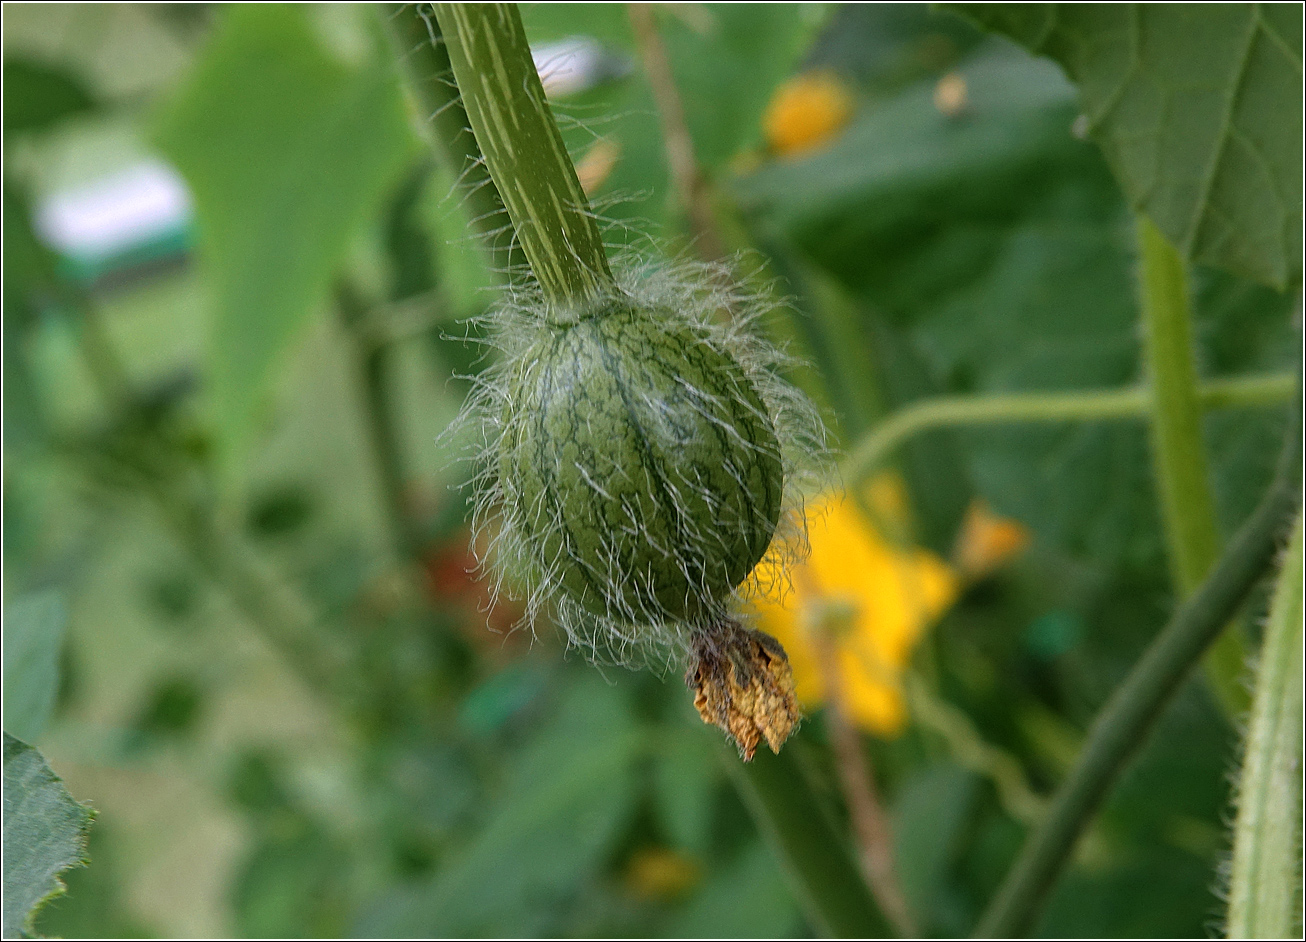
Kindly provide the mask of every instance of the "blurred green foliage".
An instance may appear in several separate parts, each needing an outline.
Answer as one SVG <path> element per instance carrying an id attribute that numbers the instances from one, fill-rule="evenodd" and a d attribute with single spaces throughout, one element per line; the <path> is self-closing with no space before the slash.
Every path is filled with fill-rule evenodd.
<path id="1" fill-rule="evenodd" d="M 238 458 L 255 408 L 276 361 L 314 308 L 322 304 L 352 235 L 376 210 L 416 144 L 402 109 L 393 66 L 373 49 L 371 67 L 350 69 L 323 50 L 301 13 L 280 6 L 241 5 L 230 9 L 191 74 L 160 117 L 156 135 L 161 150 L 184 175 L 194 195 L 215 310 L 207 372 L 216 409 L 214 418 L 220 444 Z"/>
<path id="2" fill-rule="evenodd" d="M 67 616 L 64 600 L 57 591 L 29 593 L 4 606 L 4 703 L 5 729 L 26 740 L 35 740 L 40 736 L 53 710 L 58 689 L 59 658 Z"/>
<path id="3" fill-rule="evenodd" d="M 452 174 L 418 146 L 424 116 L 407 101 L 375 11 L 362 7 L 154 6 L 6 7 L 4 264 L 6 729 L 18 719 L 76 795 L 96 799 L 91 859 L 36 928 L 63 935 L 585 935 L 754 936 L 816 932 L 738 793 L 713 732 L 701 727 L 677 678 L 590 667 L 551 636 L 508 633 L 518 612 L 490 610 L 470 558 L 455 441 L 436 444 L 485 358 L 472 318 L 494 295 Z M 1131 132 L 1097 120 L 1088 77 L 1079 94 L 1054 64 L 925 5 L 705 5 L 657 11 L 657 21 L 726 241 L 758 250 L 796 303 L 768 325 L 812 365 L 796 375 L 827 405 L 845 445 L 890 410 L 931 394 L 1119 387 L 1140 379 L 1128 156 L 1103 152 L 1075 128 L 1082 108 L 1095 138 Z M 916 665 L 931 695 L 951 704 L 1045 796 L 1062 777 L 1096 711 L 1171 608 L 1142 424 L 937 431 L 910 443 L 901 456 L 921 540 L 945 554 L 974 495 L 1030 528 L 1034 545 L 1017 562 L 971 586 L 920 647 Z M 1069 936 L 1199 935 L 1214 916 L 1236 733 L 1202 687 L 1187 687 L 1094 826 L 1036 931 Z M 1026 825 L 943 735 L 916 723 L 896 740 L 865 742 L 892 825 L 903 891 L 927 935 L 967 934 L 1018 849 Z M 576 157 L 600 137 L 618 145 L 616 164 L 594 194 L 616 242 L 680 238 L 654 95 L 641 70 L 624 6 L 540 4 L 522 10 L 532 43 L 590 35 L 627 68 L 554 104 Z M 89 286 L 74 283 L 32 232 L 38 206 L 114 155 L 168 157 L 195 199 L 195 253 L 183 265 L 126 271 Z M 1199 267 L 1193 273 L 1199 372 L 1207 379 L 1294 365 L 1293 298 L 1235 274 Z M 1285 409 L 1209 413 L 1205 428 L 1221 525 L 1227 534 L 1245 517 L 1268 476 Z M 817 69 L 840 76 L 856 105 L 848 128 L 824 147 L 786 158 L 768 152 L 761 119 L 780 82 Z M 836 828 L 848 824 L 819 710 L 792 745 Z M 1274 285 L 1294 276 L 1274 261 L 1233 267 Z M 964 81 L 961 109 L 935 104 L 944 75 Z"/>

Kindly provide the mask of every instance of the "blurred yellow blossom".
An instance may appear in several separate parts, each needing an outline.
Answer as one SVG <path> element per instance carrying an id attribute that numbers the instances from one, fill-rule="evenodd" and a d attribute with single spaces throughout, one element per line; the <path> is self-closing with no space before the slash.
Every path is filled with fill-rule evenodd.
<path id="1" fill-rule="evenodd" d="M 819 642 L 812 634 L 839 625 L 832 652 L 847 716 L 865 730 L 888 738 L 900 732 L 907 719 L 901 680 L 919 638 L 954 602 L 964 584 L 989 575 L 1028 546 L 1029 532 L 1021 523 L 994 514 L 981 500 L 973 502 L 958 534 L 954 567 L 926 549 L 902 545 L 882 536 L 875 526 L 901 527 L 907 516 L 906 498 L 900 478 L 885 474 L 873 480 L 866 493 L 871 519 L 844 493 L 827 494 L 808 505 L 807 516 L 811 554 L 793 570 L 792 589 L 781 598 L 769 597 L 754 604 L 758 628 L 779 640 L 790 658 L 799 702 L 808 707 L 819 705 L 826 697 Z"/>
<path id="2" fill-rule="evenodd" d="M 905 726 L 906 712 L 900 680 L 920 635 L 956 600 L 960 580 L 947 563 L 926 549 L 893 545 L 881 536 L 851 498 L 835 493 L 810 503 L 807 514 L 811 552 L 807 560 L 794 568 L 792 590 L 781 600 L 769 598 L 754 604 L 759 629 L 773 635 L 784 646 L 793 668 L 798 697 L 805 706 L 818 705 L 826 695 L 816 646 L 811 635 L 835 608 L 844 610 L 843 631 L 831 641 L 848 718 L 866 730 L 882 736 L 894 736 Z M 898 479 L 886 475 L 873 482 L 867 497 L 876 514 L 889 522 L 904 519 L 905 502 Z"/>
<path id="3" fill-rule="evenodd" d="M 831 72 L 815 72 L 798 76 L 780 86 L 773 95 L 763 118 L 765 136 L 771 150 L 778 155 L 794 155 L 814 149 L 830 141 L 847 125 L 853 110 L 853 98 L 846 86 Z"/>

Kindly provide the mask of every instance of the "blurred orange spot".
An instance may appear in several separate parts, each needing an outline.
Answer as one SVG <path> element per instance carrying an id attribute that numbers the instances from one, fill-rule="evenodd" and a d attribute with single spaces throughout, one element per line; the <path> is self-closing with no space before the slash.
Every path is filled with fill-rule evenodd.
<path id="1" fill-rule="evenodd" d="M 968 88 L 965 78 L 957 72 L 950 72 L 939 79 L 934 90 L 933 99 L 935 106 L 939 112 L 948 117 L 957 117 L 965 111 L 968 105 Z"/>
<path id="2" fill-rule="evenodd" d="M 423 586 L 427 600 L 433 609 L 458 612 L 469 629 L 473 640 L 502 647 L 504 638 L 524 614 L 519 605 L 503 598 L 493 605 L 488 583 L 477 575 L 477 562 L 467 530 L 429 548 L 422 557 Z"/>
<path id="3" fill-rule="evenodd" d="M 832 73 L 818 72 L 799 76 L 780 86 L 774 94 L 763 119 L 764 132 L 771 150 L 776 154 L 788 156 L 813 150 L 833 140 L 850 120 L 853 109 L 853 99 L 846 86 Z"/>
<path id="4" fill-rule="evenodd" d="M 974 581 L 989 575 L 1019 554 L 1030 543 L 1030 534 L 1027 528 L 1018 522 L 994 514 L 983 501 L 976 500 L 969 509 L 958 536 L 954 554 L 957 567 L 968 580 Z"/>
<path id="5" fill-rule="evenodd" d="M 620 155 L 620 145 L 605 138 L 599 138 L 575 165 L 578 179 L 585 193 L 590 196 L 599 189 L 611 174 Z"/>

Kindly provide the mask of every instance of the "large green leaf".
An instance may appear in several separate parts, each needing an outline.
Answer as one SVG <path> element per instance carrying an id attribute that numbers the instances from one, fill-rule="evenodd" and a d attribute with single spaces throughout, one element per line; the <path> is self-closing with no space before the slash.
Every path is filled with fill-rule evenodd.
<path id="1" fill-rule="evenodd" d="M 238 451 L 275 363 L 311 313 L 324 302 L 331 281 L 358 227 L 377 210 L 415 147 L 392 62 L 353 68 L 336 61 L 320 46 L 302 8 L 279 5 L 241 5 L 228 8 L 208 48 L 156 125 L 156 140 L 187 180 L 195 199 L 202 258 L 211 279 L 214 305 L 209 367 L 221 445 Z"/>
<path id="2" fill-rule="evenodd" d="M 31 919 L 45 902 L 65 891 L 59 875 L 72 867 L 84 864 L 86 837 L 94 813 L 74 801 L 60 779 L 54 775 L 38 751 L 7 733 L 3 733 L 3 848 L 4 862 L 3 885 L 3 933 L 5 938 L 16 938 L 31 932 Z"/>
<path id="3" fill-rule="evenodd" d="M 773 163 L 737 183 L 738 198 L 745 211 L 783 228 L 803 252 L 862 297 L 875 348 L 870 354 L 887 384 L 897 363 L 911 363 L 887 393 L 891 403 L 943 392 L 1115 386 L 1135 376 L 1134 303 L 1122 206 L 1096 149 L 1069 133 L 1075 112 L 1073 89 L 1051 65 L 990 43 L 959 66 L 968 88 L 969 114 L 954 120 L 933 106 L 931 81 L 912 82 L 860 115 L 838 142 L 804 160 Z M 984 432 L 967 462 L 974 482 L 996 508 L 1021 519 L 1055 542 L 1095 555 L 1118 556 L 1151 521 L 1147 509 L 1145 444 L 1140 436 L 1118 438 L 1119 430 L 1088 429 Z M 954 448 L 950 459 L 918 462 L 922 470 L 938 474 L 965 462 Z"/>
<path id="4" fill-rule="evenodd" d="M 3 702 L 5 730 L 27 741 L 35 741 L 41 734 L 54 706 L 59 684 L 59 661 L 67 612 L 61 595 L 52 589 L 18 597 L 5 606 L 3 641 Z"/>
<path id="5" fill-rule="evenodd" d="M 1079 86 L 1089 131 L 1102 148 L 1131 205 L 1145 212 L 1186 255 L 1282 289 L 1300 275 L 1302 246 L 1302 8 L 1300 4 L 946 4 L 986 27 L 1006 34 L 1034 52 L 1053 57 Z"/>

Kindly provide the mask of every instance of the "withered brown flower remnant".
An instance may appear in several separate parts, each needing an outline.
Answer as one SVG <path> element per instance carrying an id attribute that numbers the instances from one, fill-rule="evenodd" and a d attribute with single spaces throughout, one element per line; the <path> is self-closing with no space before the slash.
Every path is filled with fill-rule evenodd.
<path id="1" fill-rule="evenodd" d="M 710 632 L 700 632 L 694 639 L 686 682 L 695 695 L 694 704 L 704 722 L 718 726 L 735 740 L 745 761 L 751 760 L 759 743 L 764 739 L 775 754 L 798 724 L 799 714 L 792 670 L 782 646 L 771 636 L 744 626 L 732 618 L 726 618 Z"/>

